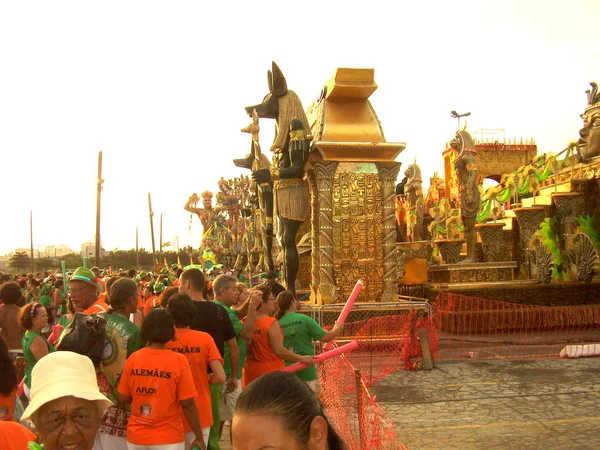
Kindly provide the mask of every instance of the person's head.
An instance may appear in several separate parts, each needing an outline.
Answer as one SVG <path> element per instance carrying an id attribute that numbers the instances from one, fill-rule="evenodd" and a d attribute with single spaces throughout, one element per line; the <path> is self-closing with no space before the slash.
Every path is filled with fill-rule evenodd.
<path id="1" fill-rule="evenodd" d="M 103 411 L 112 404 L 99 390 L 94 366 L 88 357 L 67 351 L 58 351 L 49 354 L 39 360 L 34 367 L 32 373 L 31 400 L 22 417 L 33 421 L 46 450 L 55 450 L 67 448 L 75 448 L 85 450 L 92 450 Z"/>
<path id="2" fill-rule="evenodd" d="M 236 278 L 230 275 L 223 274 L 216 277 L 213 283 L 213 289 L 214 295 L 216 300 L 230 306 L 234 305 L 238 302 L 239 292 L 236 285 Z"/>
<path id="3" fill-rule="evenodd" d="M 260 448 L 267 448 L 293 450 L 345 450 L 345 445 L 330 423 L 319 400 L 309 386 L 296 375 L 280 371 L 275 371 L 262 376 L 248 385 L 239 396 L 235 409 L 232 424 L 232 432 L 233 444 L 236 449 L 245 450 Z"/>
<path id="4" fill-rule="evenodd" d="M 202 293 L 204 289 L 205 285 L 205 277 L 201 270 L 194 268 L 190 268 L 190 269 L 183 271 L 179 279 L 179 292 L 186 294 L 192 297 L 192 293 L 197 295 Z"/>
<path id="5" fill-rule="evenodd" d="M 265 276 L 266 282 L 268 285 L 272 285 L 276 283 L 276 281 L 277 277 L 275 272 L 273 271 L 268 271 Z"/>
<path id="6" fill-rule="evenodd" d="M 110 303 L 110 312 L 118 312 L 128 316 L 133 313 L 135 313 L 137 308 L 138 294 L 137 285 L 132 279 L 124 277 L 120 278 L 114 277 L 115 279 L 113 283 L 109 287 L 107 282 L 107 292 L 109 293 Z"/>
<path id="7" fill-rule="evenodd" d="M 127 276 L 130 278 L 134 278 L 137 274 L 137 270 L 134 268 L 127 270 Z"/>
<path id="8" fill-rule="evenodd" d="M 295 297 L 293 293 L 289 291 L 285 290 L 278 294 L 276 299 L 277 311 L 277 319 L 280 319 L 285 313 L 290 312 L 295 312 L 297 309 L 297 302 Z"/>
<path id="9" fill-rule="evenodd" d="M 105 302 L 110 305 L 110 290 L 112 286 L 120 277 L 116 276 L 110 276 L 105 282 Z M 136 287 L 137 289 L 137 284 Z"/>
<path id="10" fill-rule="evenodd" d="M 161 293 L 159 297 L 158 302 L 159 303 L 161 308 L 167 308 L 168 305 L 171 297 L 178 293 L 179 293 L 179 287 L 177 286 L 169 286 Z"/>
<path id="11" fill-rule="evenodd" d="M 144 299 L 147 299 L 153 296 L 154 294 L 154 285 L 152 284 L 147 284 L 144 289 L 143 295 Z"/>
<path id="12" fill-rule="evenodd" d="M 148 344 L 155 343 L 164 344 L 173 339 L 174 339 L 175 335 L 174 321 L 171 315 L 167 310 L 160 308 L 155 308 L 144 318 L 141 329 L 141 336 Z"/>
<path id="13" fill-rule="evenodd" d="M 14 363 L 6 343 L 2 337 L 0 337 L 0 395 L 7 397 L 11 394 L 13 390 L 17 387 L 19 383 L 16 372 Z"/>
<path id="14" fill-rule="evenodd" d="M 275 299 L 269 287 L 265 286 L 257 286 L 250 290 L 253 291 L 260 291 L 262 294 L 262 302 L 257 311 L 262 312 L 266 314 L 271 315 L 275 312 L 276 306 Z"/>
<path id="15" fill-rule="evenodd" d="M 90 269 L 79 267 L 74 272 L 69 282 L 69 295 L 73 302 L 75 310 L 80 312 L 90 307 L 97 299 L 97 285 L 95 281 L 95 275 Z"/>
<path id="16" fill-rule="evenodd" d="M 212 209 L 212 201 L 213 193 L 209 191 L 205 191 L 201 193 L 202 201 L 202 202 L 205 209 Z"/>
<path id="17" fill-rule="evenodd" d="M 40 303 L 35 302 L 24 305 L 20 310 L 17 320 L 20 326 L 25 330 L 29 330 L 38 332 L 48 325 L 48 314 L 44 306 Z"/>
<path id="18" fill-rule="evenodd" d="M 192 299 L 185 294 L 177 293 L 170 298 L 167 306 L 167 310 L 171 315 L 176 327 L 187 327 L 191 325 L 195 314 L 195 310 Z"/>
<path id="19" fill-rule="evenodd" d="M 248 287 L 244 283 L 240 282 L 236 282 L 236 287 L 238 290 L 239 295 L 237 305 L 242 305 L 249 297 Z"/>
<path id="20" fill-rule="evenodd" d="M 7 304 L 14 305 L 20 302 L 22 297 L 22 293 L 21 288 L 19 284 L 13 281 L 7 281 L 0 286 L 0 300 Z"/>
<path id="21" fill-rule="evenodd" d="M 62 290 L 64 286 L 64 282 L 62 278 L 60 278 L 56 280 L 54 284 L 56 290 L 57 289 Z"/>

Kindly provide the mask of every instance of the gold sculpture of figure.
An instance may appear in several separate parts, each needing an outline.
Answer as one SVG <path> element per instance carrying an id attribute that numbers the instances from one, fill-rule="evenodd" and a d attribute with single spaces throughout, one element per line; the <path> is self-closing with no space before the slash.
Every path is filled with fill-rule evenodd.
<path id="1" fill-rule="evenodd" d="M 269 180 L 265 182 L 258 183 L 253 180 L 250 187 L 258 199 L 260 211 L 257 215 L 260 219 L 260 223 L 257 227 L 259 231 L 263 257 L 267 267 L 267 271 L 273 271 L 275 268 L 272 253 L 274 232 L 273 207 L 273 183 Z M 243 159 L 234 159 L 234 165 L 250 169 L 254 172 L 261 169 L 269 169 L 270 163 L 267 157 L 262 153 L 259 141 L 259 117 L 255 109 L 252 112 L 252 122 L 248 126 L 241 129 L 241 131 L 251 134 L 252 138 L 251 145 L 251 153 Z M 257 251 L 256 245 L 251 251 Z"/>
<path id="2" fill-rule="evenodd" d="M 205 191 L 201 193 L 203 208 L 199 208 L 196 206 L 199 200 L 199 198 L 196 193 L 189 197 L 184 207 L 185 210 L 190 212 L 196 214 L 199 218 L 203 227 L 203 231 L 202 236 L 204 236 L 214 223 L 214 222 L 219 211 L 213 208 L 212 201 L 213 193 L 209 191 Z"/>
<path id="3" fill-rule="evenodd" d="M 281 229 L 286 288 L 295 295 L 295 284 L 299 267 L 299 257 L 296 241 L 297 232 L 309 213 L 310 201 L 308 187 L 304 180 L 305 170 L 312 138 L 306 115 L 298 95 L 287 88 L 287 83 L 279 67 L 273 61 L 272 71 L 268 71 L 269 94 L 266 95 L 262 103 L 244 108 L 250 116 L 255 109 L 259 118 L 271 118 L 276 120 L 276 132 L 271 149 L 274 153 L 270 169 L 259 169 L 252 172 L 253 178 L 258 184 L 273 181 L 275 206 Z"/>
<path id="4" fill-rule="evenodd" d="M 461 214 L 461 218 L 463 222 L 465 238 L 467 246 L 467 256 L 463 263 L 472 263 L 476 262 L 476 231 L 475 227 L 476 217 L 480 207 L 480 192 L 478 183 L 477 154 L 471 135 L 465 129 L 456 132 L 455 138 L 450 143 L 451 148 L 458 153 L 454 162 L 454 168 L 456 172 L 459 183 L 459 193 Z"/>
<path id="5" fill-rule="evenodd" d="M 411 237 L 413 242 L 421 240 L 421 235 L 423 219 L 423 204 L 422 183 L 420 167 L 415 163 L 409 165 L 407 169 L 404 173 L 407 178 L 407 181 L 404 190 L 408 203 L 408 218 L 407 234 Z"/>
<path id="6" fill-rule="evenodd" d="M 591 82 L 592 89 L 585 92 L 588 94 L 588 104 L 582 117 L 584 124 L 583 128 L 579 132 L 580 138 L 577 144 L 580 153 L 584 161 L 600 155 L 600 94 L 598 91 L 598 86 L 595 82 Z"/>

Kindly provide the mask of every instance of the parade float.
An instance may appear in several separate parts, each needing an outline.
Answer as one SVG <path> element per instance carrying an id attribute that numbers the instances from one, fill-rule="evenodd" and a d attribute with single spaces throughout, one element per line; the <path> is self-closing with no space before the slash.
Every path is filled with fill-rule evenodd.
<path id="1" fill-rule="evenodd" d="M 433 299 L 439 291 L 460 291 L 467 289 L 508 296 L 517 288 L 562 284 L 589 295 L 595 294 L 598 264 L 599 228 L 597 220 L 600 166 L 596 133 L 599 107 L 597 87 L 592 82 L 580 141 L 569 144 L 562 152 L 539 155 L 534 139 L 473 138 L 466 129 L 461 129 L 439 154 L 443 164 L 443 177 L 434 173 L 426 189 L 417 160 L 407 164 L 402 182 L 397 183 L 405 143 L 387 142 L 380 122 L 368 97 L 377 89 L 373 69 L 338 69 L 306 112 L 288 84 L 275 63 L 269 73 L 269 94 L 262 103 L 245 108 L 253 123 L 241 131 L 252 134 L 251 153 L 233 163 L 250 170 L 236 179 L 220 181 L 216 207 L 194 208 L 199 196 L 191 197 L 185 209 L 197 213 L 204 226 L 200 258 L 245 273 L 246 280 L 268 270 L 280 268 L 286 287 L 308 297 L 313 305 L 344 302 L 358 278 L 366 281 L 357 302 L 396 302 L 404 296 Z M 276 134 L 269 152 L 262 152 L 258 136 L 258 123 L 275 118 Z M 497 182 L 483 190 L 485 179 Z M 551 303 L 555 297 L 539 294 Z"/>

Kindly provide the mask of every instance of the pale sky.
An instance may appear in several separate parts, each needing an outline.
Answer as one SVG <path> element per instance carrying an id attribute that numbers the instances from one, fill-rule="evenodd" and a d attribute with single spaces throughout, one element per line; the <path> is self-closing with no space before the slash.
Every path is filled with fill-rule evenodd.
<path id="1" fill-rule="evenodd" d="M 63 243 L 78 251 L 81 243 L 95 236 L 97 151 L 103 150 L 102 239 L 105 249 L 134 249 L 136 226 L 140 231 L 140 246 L 151 250 L 147 193 L 152 194 L 157 246 L 159 213 L 163 213 L 163 241 L 179 235 L 180 245 L 198 245 L 202 228 L 196 216 L 189 234 L 189 214 L 182 208 L 191 193 L 217 189 L 218 178 L 248 174 L 230 161 L 248 154 L 250 135 L 238 131 L 249 123 L 243 107 L 260 102 L 267 91 L 267 71 L 276 60 L 287 80 L 288 87 L 298 93 L 305 107 L 315 100 L 337 67 L 374 68 L 378 90 L 370 97 L 389 142 L 406 142 L 407 148 L 398 158 L 404 169 L 416 156 L 425 180 L 442 169 L 441 153 L 457 127 L 449 111 L 470 112 L 468 131 L 502 127 L 507 138 L 534 137 L 540 153 L 557 152 L 577 138 L 590 81 L 600 81 L 600 3 L 596 0 L 544 1 L 456 1 L 424 2 L 328 0 L 228 2 L 175 1 L 0 1 L 0 150 L 2 155 L 0 189 L 3 200 L 0 255 L 18 247 L 29 247 L 29 210 L 34 212 L 34 248 Z M 261 147 L 269 149 L 275 123 L 265 119 L 261 121 Z"/>

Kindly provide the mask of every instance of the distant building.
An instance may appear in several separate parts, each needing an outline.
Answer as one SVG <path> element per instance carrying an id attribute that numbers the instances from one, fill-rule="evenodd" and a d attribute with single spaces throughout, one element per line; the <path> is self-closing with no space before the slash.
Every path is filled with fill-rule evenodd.
<path id="1" fill-rule="evenodd" d="M 89 259 L 95 257 L 95 242 L 91 241 L 88 241 L 83 243 L 81 249 L 81 256 Z M 103 247 L 101 245 L 100 250 L 100 258 L 101 258 L 105 257 L 106 253 Z"/>
<path id="2" fill-rule="evenodd" d="M 53 245 L 47 246 L 41 251 L 41 256 L 44 257 L 57 258 L 69 254 L 74 253 L 72 249 L 65 245 Z"/>

